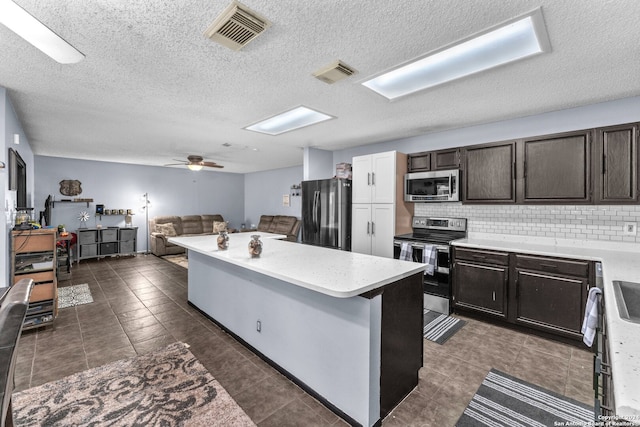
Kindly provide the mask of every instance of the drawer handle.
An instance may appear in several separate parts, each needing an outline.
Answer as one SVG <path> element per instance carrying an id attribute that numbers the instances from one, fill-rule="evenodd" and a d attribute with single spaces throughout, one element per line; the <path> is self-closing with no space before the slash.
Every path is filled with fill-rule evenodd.
<path id="1" fill-rule="evenodd" d="M 540 266 L 543 267 L 547 268 L 556 269 L 558 268 L 558 266 L 554 264 L 540 263 Z"/>
<path id="2" fill-rule="evenodd" d="M 486 259 L 486 256 L 473 254 L 472 257 L 476 259 Z"/>

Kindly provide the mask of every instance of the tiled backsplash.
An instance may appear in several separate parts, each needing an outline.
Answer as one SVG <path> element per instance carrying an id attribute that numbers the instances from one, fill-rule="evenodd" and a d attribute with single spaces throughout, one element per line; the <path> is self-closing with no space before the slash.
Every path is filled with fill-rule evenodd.
<path id="1" fill-rule="evenodd" d="M 624 234 L 625 223 L 633 223 L 640 224 L 640 205 L 492 205 L 470 205 L 458 203 L 415 203 L 415 215 L 419 216 L 468 218 L 468 232 L 502 234 L 584 240 L 618 241 L 640 243 L 640 234 L 630 236 Z"/>

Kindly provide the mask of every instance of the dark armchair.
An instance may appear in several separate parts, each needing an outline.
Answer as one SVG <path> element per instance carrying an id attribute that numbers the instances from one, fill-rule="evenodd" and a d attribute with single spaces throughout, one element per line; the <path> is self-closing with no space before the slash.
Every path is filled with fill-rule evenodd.
<path id="1" fill-rule="evenodd" d="M 0 301 L 0 396 L 1 404 L 0 427 L 9 427 L 13 425 L 11 398 L 14 387 L 14 374 L 19 340 L 21 333 L 29 302 L 29 298 L 33 285 L 33 279 L 22 279 L 9 289 Z"/>

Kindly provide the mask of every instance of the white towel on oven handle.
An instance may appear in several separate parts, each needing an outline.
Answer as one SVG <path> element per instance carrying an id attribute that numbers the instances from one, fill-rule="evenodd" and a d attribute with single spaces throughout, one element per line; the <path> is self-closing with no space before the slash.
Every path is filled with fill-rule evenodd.
<path id="1" fill-rule="evenodd" d="M 402 260 L 408 261 L 412 261 L 413 248 L 410 242 L 402 242 L 401 245 L 401 249 L 399 259 Z"/>
<path id="2" fill-rule="evenodd" d="M 424 274 L 427 275 L 434 275 L 435 271 L 436 264 L 437 248 L 433 245 L 425 244 L 423 250 L 423 256 L 422 262 L 428 265 Z"/>
<path id="3" fill-rule="evenodd" d="M 583 341 L 587 346 L 591 347 L 594 339 L 598 322 L 599 308 L 598 295 L 602 293 L 602 290 L 596 287 L 592 287 L 589 291 L 586 305 L 584 318 L 581 331 L 583 335 Z"/>

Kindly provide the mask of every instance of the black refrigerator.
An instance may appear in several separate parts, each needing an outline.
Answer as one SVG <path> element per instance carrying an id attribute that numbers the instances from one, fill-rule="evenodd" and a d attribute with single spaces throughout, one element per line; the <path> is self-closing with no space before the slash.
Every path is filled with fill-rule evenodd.
<path id="1" fill-rule="evenodd" d="M 322 180 L 302 181 L 302 243 L 351 251 L 351 179 L 326 179 Z"/>

